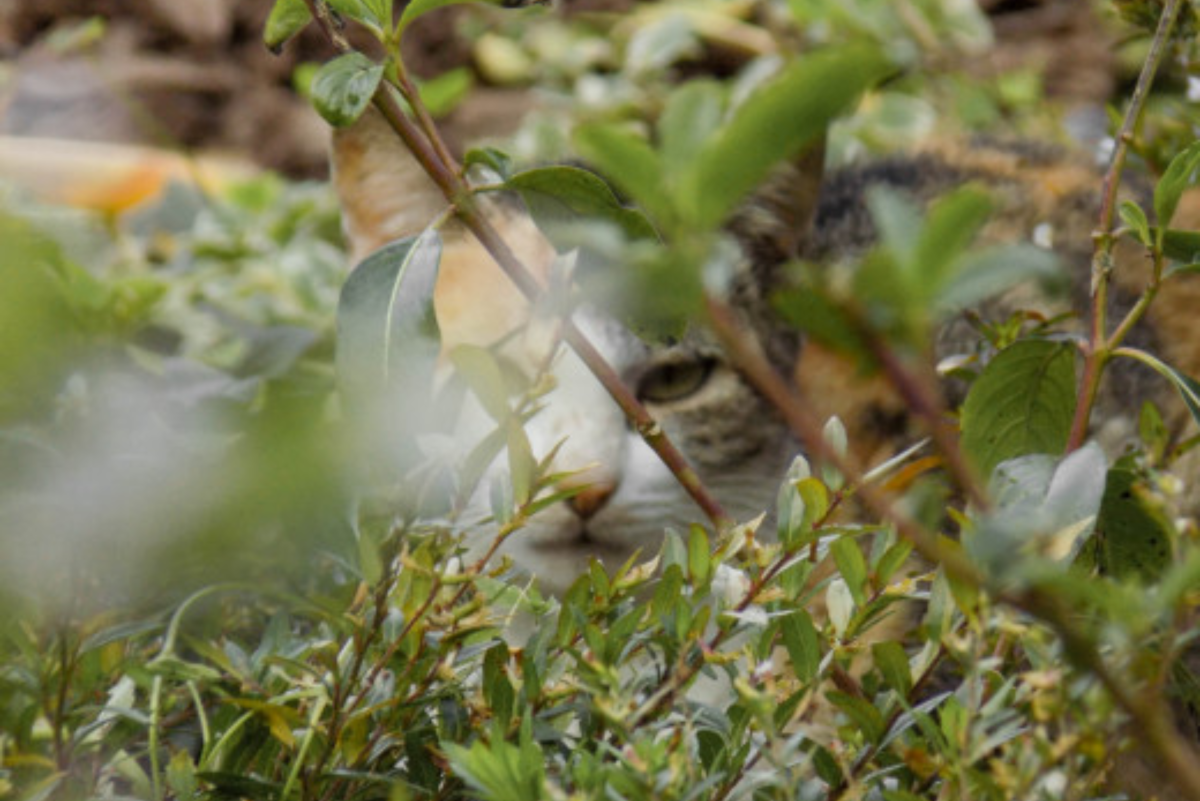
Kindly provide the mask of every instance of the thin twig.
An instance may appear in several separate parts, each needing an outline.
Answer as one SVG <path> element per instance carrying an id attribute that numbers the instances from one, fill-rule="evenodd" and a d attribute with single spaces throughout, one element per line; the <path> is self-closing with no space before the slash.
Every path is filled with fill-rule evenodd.
<path id="1" fill-rule="evenodd" d="M 1081 447 L 1086 438 L 1092 409 L 1095 403 L 1104 368 L 1111 354 L 1107 331 L 1108 291 L 1113 267 L 1114 227 L 1120 181 L 1128 151 L 1158 69 L 1166 53 L 1171 31 L 1182 7 L 1182 0 L 1168 0 L 1164 9 L 1115 143 L 1114 152 L 1104 179 L 1103 193 L 1097 229 L 1093 236 L 1095 248 L 1092 267 L 1092 289 L 1089 338 L 1084 348 L 1084 368 L 1079 381 L 1078 399 L 1066 450 L 1071 452 Z"/>

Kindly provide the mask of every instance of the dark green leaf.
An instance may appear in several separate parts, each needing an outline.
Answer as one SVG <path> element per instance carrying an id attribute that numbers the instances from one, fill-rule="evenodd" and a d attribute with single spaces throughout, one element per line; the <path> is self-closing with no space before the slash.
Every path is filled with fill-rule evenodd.
<path id="1" fill-rule="evenodd" d="M 865 341 L 850 316 L 834 302 L 823 295 L 815 288 L 803 288 L 776 293 L 773 300 L 773 306 L 787 322 L 809 335 L 817 342 L 836 351 L 869 358 L 869 352 Z"/>
<path id="2" fill-rule="evenodd" d="M 1169 229 L 1164 232 L 1162 244 L 1163 251 L 1170 259 L 1187 264 L 1200 261 L 1200 231 Z M 1157 235 L 1158 227 L 1151 230 Z"/>
<path id="3" fill-rule="evenodd" d="M 809 614 L 800 608 L 780 619 L 780 629 L 785 649 L 797 678 L 804 683 L 812 682 L 818 674 L 821 659 L 819 635 Z"/>
<path id="4" fill-rule="evenodd" d="M 836 691 L 829 691 L 826 696 L 837 708 L 844 712 L 868 740 L 873 743 L 879 741 L 884 735 L 886 728 L 882 715 L 869 701 L 859 697 Z"/>
<path id="5" fill-rule="evenodd" d="M 598 220 L 614 225 L 630 240 L 657 238 L 653 227 L 643 214 L 622 204 L 603 180 L 593 173 L 576 167 L 556 166 L 523 171 L 505 181 L 505 188 L 518 192 L 522 197 L 539 227 L 557 248 L 564 250 L 577 246 L 577 240 L 571 235 L 581 221 Z"/>
<path id="6" fill-rule="evenodd" d="M 486 651 L 483 662 L 483 695 L 496 719 L 506 728 L 512 715 L 515 694 L 506 669 L 508 658 L 508 645 L 501 640 Z"/>
<path id="7" fill-rule="evenodd" d="M 1066 444 L 1075 408 L 1075 349 L 1068 343 L 1039 340 L 1023 340 L 1009 347 L 996 356 L 970 388 L 962 410 L 962 442 L 964 449 L 983 475 L 990 476 L 996 465 L 1007 459 L 1033 453 L 1060 454 Z"/>
<path id="8" fill-rule="evenodd" d="M 867 568 L 865 560 L 857 543 L 852 537 L 844 536 L 836 539 L 830 546 L 832 556 L 840 574 L 846 583 L 856 604 L 860 606 L 867 601 Z"/>
<path id="9" fill-rule="evenodd" d="M 336 127 L 346 126 L 358 119 L 371 101 L 384 73 L 384 65 L 377 64 L 359 52 L 350 52 L 323 65 L 314 77 L 311 86 L 311 97 L 317 112 L 328 122 Z"/>
<path id="10" fill-rule="evenodd" d="M 1194 142 L 1174 157 L 1155 188 L 1154 197 L 1154 207 L 1157 225 L 1160 231 L 1169 227 L 1183 192 L 1189 187 L 1197 184 L 1197 172 L 1200 168 L 1200 142 Z"/>
<path id="11" fill-rule="evenodd" d="M 686 201 L 685 218 L 705 228 L 720 224 L 743 197 L 760 184 L 775 163 L 799 153 L 804 146 L 822 134 L 833 118 L 853 107 L 860 95 L 894 69 L 890 62 L 878 48 L 863 43 L 818 51 L 796 60 L 746 100 L 717 136 L 699 153 L 688 183 L 681 187 L 681 200 Z"/>
<path id="12" fill-rule="evenodd" d="M 1096 537 L 1100 547 L 1100 566 L 1103 572 L 1118 578 L 1134 577 L 1149 581 L 1158 578 L 1172 562 L 1174 530 L 1164 514 L 1147 499 L 1139 487 L 1140 477 L 1134 470 L 1115 466 L 1109 471 L 1096 527 Z"/>
<path id="13" fill-rule="evenodd" d="M 904 648 L 899 642 L 893 641 L 876 642 L 871 645 L 872 656 L 876 666 L 890 687 L 894 690 L 903 698 L 907 697 L 912 688 L 912 680 L 909 660 Z"/>
<path id="14" fill-rule="evenodd" d="M 574 136 L 574 144 L 586 161 L 605 175 L 658 220 L 671 220 L 673 207 L 665 190 L 665 172 L 660 157 L 641 136 L 627 129 L 605 124 L 594 124 L 578 128 Z"/>

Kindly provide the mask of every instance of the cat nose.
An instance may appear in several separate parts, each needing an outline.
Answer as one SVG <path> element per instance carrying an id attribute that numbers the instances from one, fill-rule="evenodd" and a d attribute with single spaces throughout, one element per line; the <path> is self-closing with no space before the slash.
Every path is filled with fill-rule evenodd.
<path id="1" fill-rule="evenodd" d="M 571 507 L 580 518 L 585 520 L 590 518 L 594 515 L 606 504 L 617 488 L 616 483 L 612 481 L 600 480 L 586 484 L 582 491 L 572 497 L 568 502 Z"/>

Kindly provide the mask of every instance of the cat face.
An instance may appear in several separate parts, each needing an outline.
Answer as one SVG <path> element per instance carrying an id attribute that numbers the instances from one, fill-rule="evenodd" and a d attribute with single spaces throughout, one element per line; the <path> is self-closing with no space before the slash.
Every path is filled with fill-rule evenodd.
<path id="1" fill-rule="evenodd" d="M 502 549 L 521 569 L 537 575 L 542 589 L 561 594 L 595 557 L 611 571 L 638 552 L 645 558 L 658 552 L 666 526 L 685 532 L 690 523 L 704 520 L 701 512 L 576 355 L 563 347 L 554 357 L 550 373 L 556 386 L 544 399 L 544 408 L 525 425 L 536 458 L 540 458 L 558 446 L 553 471 L 577 471 L 566 484 L 585 488 L 578 496 L 535 514 L 527 526 L 507 539 Z M 577 310 L 572 319 L 656 419 L 729 514 L 744 521 L 769 508 L 795 444 L 774 414 L 713 346 L 696 333 L 671 346 L 648 345 L 611 318 L 588 307 Z M 495 531 L 485 524 L 472 533 L 467 544 L 475 554 L 485 551 Z M 513 361 L 535 363 L 546 343 L 524 341 Z M 475 495 L 471 512 L 486 514 L 486 486 Z M 501 458 L 483 483 L 500 479 L 507 466 Z"/>
<path id="2" fill-rule="evenodd" d="M 575 472 L 567 481 L 585 488 L 569 501 L 541 511 L 525 527 L 506 539 L 501 551 L 553 593 L 565 590 L 595 556 L 611 571 L 639 551 L 646 558 L 657 552 L 666 526 L 682 530 L 705 517 L 579 359 L 558 342 L 554 325 L 541 324 L 531 307 L 472 238 L 451 224 L 443 229 L 444 246 L 434 302 L 446 352 L 463 343 L 491 348 L 502 341 L 501 355 L 532 380 L 548 365 L 555 387 L 525 428 L 536 459 L 559 447 L 551 472 Z M 586 301 L 571 312 L 576 325 L 639 398 L 727 512 L 738 520 L 751 519 L 772 506 L 780 478 L 797 447 L 780 421 L 702 331 L 693 331 L 671 346 L 646 344 L 614 319 L 589 306 Z M 378 117 L 371 113 L 336 135 L 333 153 L 334 177 L 356 261 L 392 239 L 415 234 L 445 210 L 445 201 Z M 770 323 L 765 301 L 776 267 L 795 251 L 815 209 L 822 151 L 817 147 L 779 173 L 729 224 L 745 255 L 743 268 L 731 283 L 730 301 L 776 363 L 786 370 L 795 354 L 795 338 Z M 528 268 L 545 283 L 556 263 L 555 254 L 526 217 L 504 207 L 490 209 L 491 221 Z M 458 447 L 467 450 L 495 427 L 478 403 L 469 403 L 458 434 Z M 488 484 L 501 479 L 507 463 L 503 456 L 492 466 L 461 519 L 466 522 L 488 518 Z M 485 553 L 495 535 L 495 524 L 481 524 L 468 534 L 468 556 Z"/>

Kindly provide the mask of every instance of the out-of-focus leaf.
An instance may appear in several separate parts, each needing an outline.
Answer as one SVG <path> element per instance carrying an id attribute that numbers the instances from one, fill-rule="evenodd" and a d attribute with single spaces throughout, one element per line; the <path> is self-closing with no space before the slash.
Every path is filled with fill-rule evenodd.
<path id="1" fill-rule="evenodd" d="M 576 167 L 556 166 L 528 170 L 515 174 L 505 182 L 505 188 L 518 192 L 526 204 L 539 227 L 555 245 L 568 248 L 575 246 L 576 242 L 563 236 L 563 231 L 577 226 L 583 220 L 601 220 L 616 226 L 630 240 L 657 238 L 653 227 L 641 212 L 622 205 L 605 182 L 595 174 Z"/>
<path id="2" fill-rule="evenodd" d="M 370 430 L 380 429 L 376 441 L 383 449 L 401 451 L 404 442 L 428 429 L 433 413 L 431 398 L 434 372 L 440 348 L 439 333 L 433 306 L 433 294 L 441 252 L 441 241 L 436 231 L 429 230 L 418 236 L 389 244 L 367 258 L 351 273 L 342 290 L 337 311 L 338 342 L 337 360 L 338 380 L 354 414 L 365 416 L 359 421 Z M 407 456 L 394 452 L 391 457 L 402 463 L 413 457 L 410 449 Z"/>
<path id="3" fill-rule="evenodd" d="M 680 198 L 689 202 L 682 209 L 685 218 L 705 228 L 720 224 L 735 205 L 764 179 L 773 165 L 796 153 L 822 133 L 834 117 L 852 108 L 861 94 L 895 69 L 880 49 L 870 45 L 856 44 L 814 52 L 795 61 L 745 101 L 713 140 L 698 155 L 691 178 L 681 187 Z"/>
<path id="4" fill-rule="evenodd" d="M 1143 495 L 1144 491 L 1139 488 L 1140 477 L 1134 470 L 1118 466 L 1109 471 L 1096 529 L 1101 571 L 1121 579 L 1133 577 L 1148 581 L 1159 578 L 1172 562 L 1174 530 L 1166 516 Z"/>
<path id="5" fill-rule="evenodd" d="M 575 145 L 585 159 L 658 220 L 667 221 L 673 219 L 674 207 L 665 186 L 665 172 L 661 157 L 640 135 L 627 129 L 608 124 L 593 124 L 577 128 L 574 137 Z"/>
<path id="6" fill-rule="evenodd" d="M 266 21 L 263 36 L 264 43 L 270 50 L 277 52 L 293 36 L 307 26 L 311 19 L 311 14 L 305 0 L 276 0 Z"/>

